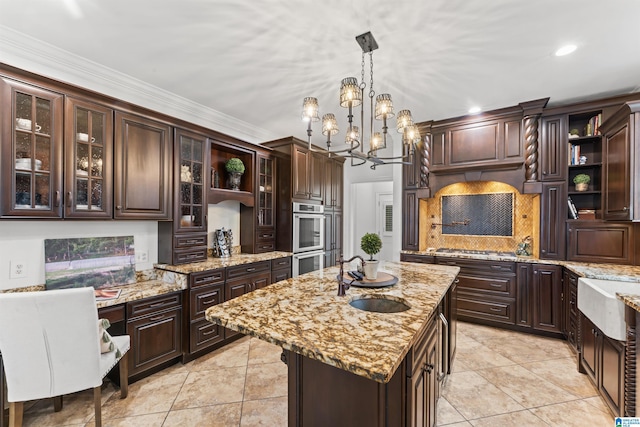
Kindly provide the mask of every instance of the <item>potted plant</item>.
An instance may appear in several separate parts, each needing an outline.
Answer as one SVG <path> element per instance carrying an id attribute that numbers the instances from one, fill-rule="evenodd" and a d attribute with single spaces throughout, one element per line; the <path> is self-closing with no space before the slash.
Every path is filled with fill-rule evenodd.
<path id="1" fill-rule="evenodd" d="M 245 169 L 244 163 L 238 158 L 231 158 L 225 163 L 225 168 L 229 175 L 229 185 L 232 190 L 239 190 L 240 183 L 242 174 L 244 173 Z"/>
<path id="2" fill-rule="evenodd" d="M 590 182 L 590 176 L 586 174 L 577 174 L 573 179 L 573 183 L 574 181 L 576 191 L 587 191 L 589 182 Z"/>
<path id="3" fill-rule="evenodd" d="M 377 277 L 377 272 L 379 261 L 373 259 L 373 256 L 381 250 L 382 246 L 382 242 L 378 234 L 374 233 L 367 233 L 361 237 L 361 248 L 370 258 L 366 262 L 364 266 L 364 272 L 367 279 L 371 280 L 375 280 Z"/>

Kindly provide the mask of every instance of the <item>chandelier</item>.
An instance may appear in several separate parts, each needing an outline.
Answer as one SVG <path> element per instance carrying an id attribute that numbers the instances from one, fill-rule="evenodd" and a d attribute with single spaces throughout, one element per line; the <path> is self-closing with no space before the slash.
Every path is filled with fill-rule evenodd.
<path id="1" fill-rule="evenodd" d="M 359 84 L 356 77 L 346 77 L 341 82 L 339 102 L 340 106 L 348 109 L 348 127 L 345 138 L 346 148 L 332 150 L 332 136 L 337 134 L 339 130 L 335 115 L 331 113 L 323 114 L 322 119 L 322 134 L 326 136 L 326 149 L 319 150 L 311 147 L 312 123 L 320 120 L 318 99 L 314 97 L 304 97 L 302 116 L 303 121 L 308 122 L 307 131 L 309 150 L 318 151 L 350 158 L 352 166 L 362 165 L 370 161 L 372 170 L 378 165 L 389 164 L 412 164 L 416 145 L 421 141 L 418 127 L 414 124 L 411 112 L 405 109 L 398 111 L 396 118 L 396 129 L 402 136 L 402 156 L 382 157 L 378 156 L 378 151 L 387 148 L 388 130 L 388 120 L 395 116 L 394 107 L 390 94 L 383 93 L 376 96 L 373 86 L 373 51 L 379 47 L 370 31 L 355 37 L 362 50 L 361 73 L 361 80 Z M 367 86 L 365 82 L 365 59 L 367 52 L 369 56 L 370 80 L 368 93 L 369 103 L 369 133 L 368 142 L 369 148 L 365 153 L 360 132 L 365 130 L 365 90 Z M 360 126 L 354 125 L 354 110 L 359 106 L 360 120 Z M 375 130 L 374 119 L 382 122 L 381 130 Z"/>

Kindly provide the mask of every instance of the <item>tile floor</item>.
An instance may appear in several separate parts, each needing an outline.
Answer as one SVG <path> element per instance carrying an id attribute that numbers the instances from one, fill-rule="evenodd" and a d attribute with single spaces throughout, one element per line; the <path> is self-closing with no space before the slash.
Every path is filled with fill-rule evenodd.
<path id="1" fill-rule="evenodd" d="M 563 341 L 461 322 L 458 328 L 458 349 L 453 371 L 447 380 L 438 406 L 438 425 L 451 427 L 466 426 L 570 426 L 590 427 L 613 426 L 613 419 L 587 378 L 576 371 L 575 358 Z M 287 425 L 286 411 L 287 403 L 286 367 L 280 360 L 280 349 L 256 339 L 245 337 L 227 346 L 185 365 L 179 364 L 131 385 L 127 399 L 119 400 L 119 392 L 108 380 L 103 387 L 103 423 L 104 427 L 203 426 L 261 426 L 278 427 Z M 88 391 L 66 396 L 63 411 L 54 414 L 51 401 L 34 401 L 25 406 L 24 426 L 93 426 L 92 392 Z"/>

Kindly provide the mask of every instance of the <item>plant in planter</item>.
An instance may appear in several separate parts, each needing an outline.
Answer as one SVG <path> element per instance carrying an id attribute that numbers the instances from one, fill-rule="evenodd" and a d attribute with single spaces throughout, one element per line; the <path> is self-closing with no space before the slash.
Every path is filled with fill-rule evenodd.
<path id="1" fill-rule="evenodd" d="M 573 181 L 575 185 L 576 191 L 587 191 L 589 182 L 590 182 L 590 176 L 586 174 L 579 174 L 574 177 Z"/>
<path id="2" fill-rule="evenodd" d="M 371 257 L 367 260 L 363 268 L 365 273 L 366 278 L 370 280 L 375 280 L 377 277 L 377 272 L 379 261 L 373 259 L 373 256 L 381 250 L 382 246 L 382 242 L 378 234 L 374 233 L 367 233 L 361 237 L 361 249 Z"/>
<path id="3" fill-rule="evenodd" d="M 245 167 L 243 162 L 238 158 L 231 158 L 225 163 L 225 168 L 229 174 L 229 185 L 232 190 L 239 190 L 239 187 L 242 175 L 245 171 Z"/>

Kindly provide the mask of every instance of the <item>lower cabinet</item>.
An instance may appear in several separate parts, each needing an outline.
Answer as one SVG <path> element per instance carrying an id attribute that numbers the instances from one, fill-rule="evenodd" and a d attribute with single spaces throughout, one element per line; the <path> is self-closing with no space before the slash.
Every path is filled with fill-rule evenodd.
<path id="1" fill-rule="evenodd" d="M 518 269 L 517 319 L 517 325 L 534 331 L 547 332 L 558 335 L 563 332 L 563 295 L 562 291 L 563 281 L 563 271 L 561 266 L 554 265 L 519 263 Z"/>
<path id="2" fill-rule="evenodd" d="M 227 301 L 252 291 L 263 288 L 271 283 L 271 261 L 263 261 L 254 263 L 235 266 L 227 268 L 227 280 L 225 284 L 225 301 Z M 225 339 L 240 335 L 240 333 L 229 329 L 225 329 Z"/>
<path id="3" fill-rule="evenodd" d="M 622 416 L 625 412 L 625 392 L 624 388 L 625 376 L 625 342 L 614 340 L 608 337 L 585 316 L 580 312 L 581 321 L 580 366 L 581 371 L 586 374 L 597 388 L 601 396 L 612 412 L 617 416 Z"/>
<path id="4" fill-rule="evenodd" d="M 291 278 L 292 276 L 292 257 L 285 257 L 283 258 L 273 259 L 271 262 L 271 283 L 274 283 Z"/>
<path id="5" fill-rule="evenodd" d="M 436 404 L 438 397 L 438 370 L 439 360 L 438 335 L 439 329 L 435 318 L 431 320 L 422 336 L 414 347 L 411 362 L 408 366 L 407 373 L 409 377 L 407 381 L 408 425 L 419 427 L 436 426 Z"/>
<path id="6" fill-rule="evenodd" d="M 127 303 L 127 332 L 131 338 L 131 349 L 129 353 L 129 376 L 134 381 L 163 368 L 173 362 L 178 360 L 182 355 L 182 291 Z"/>
<path id="7" fill-rule="evenodd" d="M 577 305 L 577 288 L 578 276 L 566 269 L 563 274 L 563 286 L 564 308 L 564 315 L 563 332 L 573 351 L 577 353 L 579 346 L 578 337 L 579 317 Z"/>

